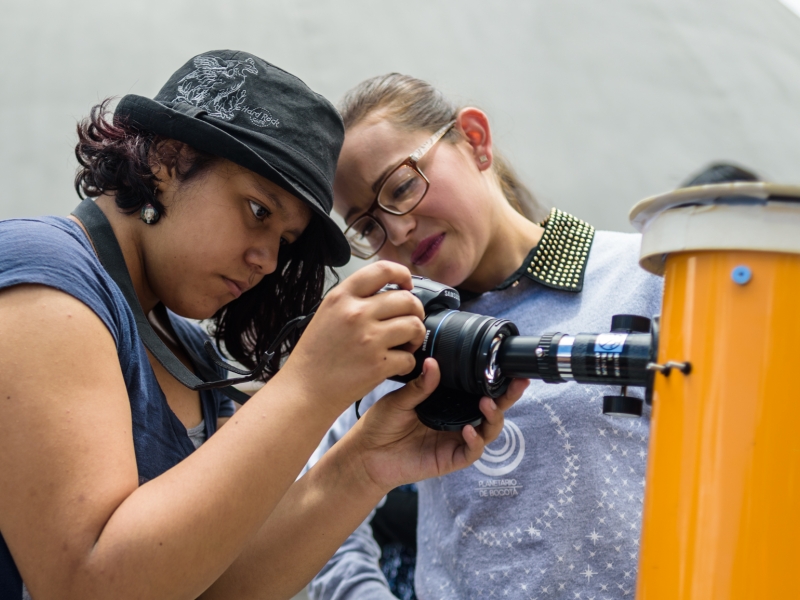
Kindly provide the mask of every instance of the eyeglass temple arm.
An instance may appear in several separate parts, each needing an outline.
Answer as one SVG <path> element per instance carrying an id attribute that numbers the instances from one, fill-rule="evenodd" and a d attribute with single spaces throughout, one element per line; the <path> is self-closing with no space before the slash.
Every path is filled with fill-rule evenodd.
<path id="1" fill-rule="evenodd" d="M 437 131 L 424 143 L 409 156 L 415 162 L 419 161 L 435 143 L 439 141 L 456 123 L 455 119 Z"/>

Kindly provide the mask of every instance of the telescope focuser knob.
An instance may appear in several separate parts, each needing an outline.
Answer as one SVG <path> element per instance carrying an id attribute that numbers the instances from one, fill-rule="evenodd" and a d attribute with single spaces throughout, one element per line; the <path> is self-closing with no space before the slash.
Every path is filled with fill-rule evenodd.
<path id="1" fill-rule="evenodd" d="M 627 395 L 627 386 L 622 386 L 622 395 L 618 396 L 604 396 L 603 403 L 603 414 L 619 417 L 641 417 L 643 409 L 643 400 L 633 397 Z"/>
<path id="2" fill-rule="evenodd" d="M 624 396 L 604 396 L 603 401 L 603 414 L 618 417 L 628 417 L 633 418 L 642 416 L 643 406 L 643 400 L 634 397 Z"/>
<path id="3" fill-rule="evenodd" d="M 649 333 L 651 330 L 651 319 L 642 316 L 634 315 L 621 314 L 612 316 L 611 329 L 609 330 L 613 333 Z"/>

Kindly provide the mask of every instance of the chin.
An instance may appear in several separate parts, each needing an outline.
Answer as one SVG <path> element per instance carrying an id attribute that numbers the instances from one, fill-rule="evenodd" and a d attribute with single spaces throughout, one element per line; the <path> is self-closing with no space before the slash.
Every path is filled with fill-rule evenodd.
<path id="1" fill-rule="evenodd" d="M 170 310 L 181 317 L 197 320 L 203 320 L 212 318 L 225 303 L 210 299 L 206 302 L 198 302 L 195 298 L 194 301 L 182 302 L 179 300 L 172 305 L 166 305 Z"/>
<path id="2" fill-rule="evenodd" d="M 435 264 L 427 265 L 427 267 L 420 270 L 419 274 L 449 286 L 453 287 L 457 287 L 463 283 L 469 276 L 469 270 L 462 264 L 458 261 L 454 263 L 445 261 L 434 261 Z M 445 257 L 436 257 L 440 259 Z"/>
<path id="3" fill-rule="evenodd" d="M 194 313 L 187 315 L 182 315 L 187 318 L 196 320 L 200 321 L 213 318 L 216 313 L 217 313 L 219 309 L 215 309 L 217 310 L 212 310 L 198 311 Z"/>
<path id="4" fill-rule="evenodd" d="M 429 263 L 420 268 L 412 269 L 412 272 L 416 271 L 418 274 L 454 288 L 460 285 L 470 276 L 471 272 L 470 266 L 463 256 L 453 253 L 451 248 L 441 247 L 438 255 Z"/>
<path id="5" fill-rule="evenodd" d="M 466 278 L 466 276 L 462 276 L 447 269 L 412 269 L 413 274 L 428 278 L 451 287 L 456 287 L 462 283 Z"/>
<path id="6" fill-rule="evenodd" d="M 466 277 L 451 277 L 445 281 L 441 281 L 441 283 L 444 283 L 449 286 L 454 288 L 458 288 L 466 279 Z"/>

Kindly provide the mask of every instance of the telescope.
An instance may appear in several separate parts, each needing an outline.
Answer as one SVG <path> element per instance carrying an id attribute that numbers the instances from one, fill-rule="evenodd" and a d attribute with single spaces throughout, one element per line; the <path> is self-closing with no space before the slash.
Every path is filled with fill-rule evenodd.
<path id="1" fill-rule="evenodd" d="M 537 378 L 546 382 L 620 385 L 621 395 L 604 399 L 605 413 L 635 415 L 642 405 L 626 395 L 627 386 L 644 387 L 646 401 L 653 403 L 636 592 L 636 600 L 727 600 L 799 598 L 800 532 L 800 398 L 795 350 L 800 334 L 800 187 L 757 182 L 741 182 L 685 188 L 641 201 L 631 211 L 631 222 L 642 234 L 640 266 L 665 278 L 661 317 L 650 322 L 635 316 L 616 316 L 607 333 L 552 332 L 524 338 L 510 322 L 458 311 L 456 291 L 415 279 L 415 292 L 426 307 L 426 338 L 418 357 L 435 356 L 443 376 L 438 390 L 417 409 L 421 420 L 432 428 L 450 428 L 477 418 L 476 397 L 501 395 L 511 377 Z"/>
<path id="2" fill-rule="evenodd" d="M 417 295 L 426 305 L 426 339 L 418 353 L 437 357 L 442 373 L 441 385 L 418 410 L 421 421 L 441 429 L 474 417 L 475 397 L 500 395 L 511 377 L 531 377 L 551 383 L 569 382 L 620 385 L 620 397 L 605 397 L 604 411 L 613 414 L 635 415 L 641 405 L 624 393 L 628 386 L 643 387 L 652 411 L 636 600 L 727 600 L 799 598 L 800 530 L 800 402 L 795 351 L 800 332 L 800 187 L 764 183 L 742 182 L 686 188 L 641 201 L 631 212 L 631 222 L 643 233 L 639 265 L 665 278 L 661 317 L 650 322 L 635 316 L 615 316 L 608 333 L 551 332 L 524 338 L 510 322 L 457 311 L 450 289 L 435 291 L 430 284 L 416 279 Z"/>
<path id="3" fill-rule="evenodd" d="M 483 419 L 477 403 L 484 396 L 496 398 L 506 391 L 511 378 L 539 379 L 552 384 L 574 381 L 578 383 L 620 386 L 620 394 L 604 396 L 603 412 L 610 415 L 636 417 L 642 415 L 643 399 L 626 394 L 629 387 L 644 387 L 646 401 L 651 399 L 655 371 L 667 373 L 674 368 L 688 374 L 691 364 L 674 362 L 663 365 L 656 363 L 658 343 L 658 321 L 635 315 L 614 315 L 609 332 L 571 334 L 563 332 L 547 332 L 539 336 L 520 336 L 517 326 L 509 321 L 458 310 L 461 301 L 456 290 L 443 284 L 414 275 L 412 292 L 424 306 L 426 335 L 420 348 L 415 352 L 416 366 L 412 373 L 392 379 L 405 383 L 420 375 L 423 361 L 430 356 L 436 359 L 441 373 L 440 385 L 416 410 L 421 421 L 433 430 L 460 431 L 467 423 L 477 427 Z M 388 285 L 383 291 L 399 288 Z"/>

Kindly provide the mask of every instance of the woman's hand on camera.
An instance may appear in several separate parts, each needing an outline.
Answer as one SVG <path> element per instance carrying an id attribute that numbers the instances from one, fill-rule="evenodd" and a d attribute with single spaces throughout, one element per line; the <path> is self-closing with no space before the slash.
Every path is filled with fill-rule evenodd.
<path id="1" fill-rule="evenodd" d="M 386 491 L 399 485 L 442 475 L 467 467 L 480 457 L 486 445 L 494 441 L 503 429 L 505 412 L 519 399 L 529 382 L 521 379 L 513 380 L 505 394 L 494 400 L 486 396 L 480 400 L 480 409 L 484 416 L 484 422 L 477 428 L 467 425 L 459 432 L 445 432 L 433 430 L 420 423 L 414 408 L 436 388 L 440 377 L 438 365 L 434 359 L 428 358 L 423 365 L 423 374 L 403 387 L 387 395 L 371 407 L 348 435 L 352 435 L 366 474 L 374 484 Z"/>
<path id="2" fill-rule="evenodd" d="M 365 395 L 388 377 L 410 372 L 414 366 L 414 358 L 410 351 L 420 346 L 425 335 L 423 306 L 411 292 L 413 282 L 407 268 L 395 263 L 380 261 L 359 270 L 328 293 L 281 372 L 291 373 L 313 394 L 324 393 L 328 401 L 341 412 L 346 406 Z M 402 290 L 375 295 L 386 284 L 397 284 Z"/>

